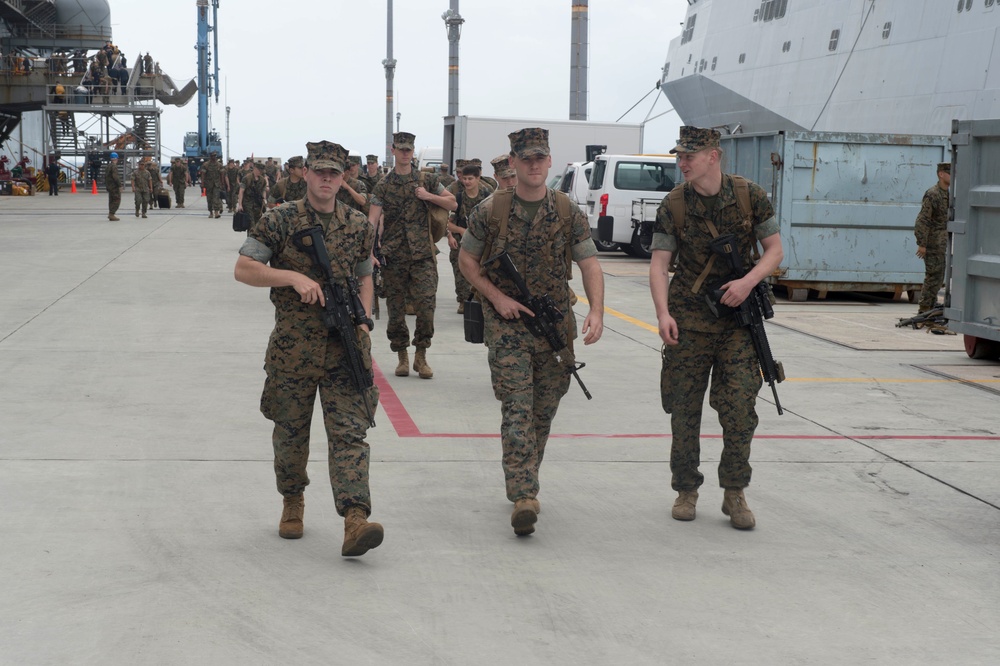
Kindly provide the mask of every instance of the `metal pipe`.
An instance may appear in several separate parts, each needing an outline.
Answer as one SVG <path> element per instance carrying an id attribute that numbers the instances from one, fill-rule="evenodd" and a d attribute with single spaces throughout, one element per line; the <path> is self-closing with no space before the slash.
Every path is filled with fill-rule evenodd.
<path id="1" fill-rule="evenodd" d="M 589 21 L 589 0 L 572 0 L 571 49 L 570 113 L 568 117 L 572 120 L 588 120 L 588 79 Z"/>
<path id="2" fill-rule="evenodd" d="M 394 72 L 396 61 L 393 57 L 393 0 L 387 0 L 387 57 L 382 62 L 385 69 L 386 83 L 386 105 L 385 160 L 387 166 L 392 167 L 393 165 L 391 149 L 392 139 Z"/>

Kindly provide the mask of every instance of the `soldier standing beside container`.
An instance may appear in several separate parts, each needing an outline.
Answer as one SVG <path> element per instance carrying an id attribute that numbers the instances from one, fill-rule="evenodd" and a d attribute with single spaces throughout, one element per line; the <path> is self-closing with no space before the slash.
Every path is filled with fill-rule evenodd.
<path id="1" fill-rule="evenodd" d="M 677 146 L 671 150 L 686 182 L 678 186 L 683 194 L 684 219 L 675 219 L 667 196 L 659 206 L 651 247 L 650 288 L 662 341 L 661 401 L 665 411 L 671 415 L 671 487 L 679 493 L 671 512 L 675 520 L 694 520 L 699 488 L 705 479 L 700 472 L 700 433 L 704 395 L 711 377 L 710 404 L 717 412 L 723 432 L 723 449 L 718 470 L 719 485 L 725 490 L 722 510 L 736 529 L 752 529 L 756 519 L 746 503 L 744 488 L 750 484 L 751 470 L 749 462 L 752 438 L 758 422 L 754 404 L 763 380 L 748 328 L 739 326 L 732 315 L 716 318 L 705 298 L 710 284 L 725 290 L 720 302 L 727 307 L 737 308 L 760 282 L 778 268 L 783 256 L 778 224 L 765 191 L 756 184 L 721 172 L 720 132 L 683 125 Z M 728 266 L 709 249 L 713 237 L 734 234 L 744 266 L 751 267 L 743 278 L 733 279 Z M 753 249 L 759 241 L 765 251 L 754 266 Z M 668 274 L 675 253 L 678 257 L 674 278 L 668 281 Z"/>
<path id="2" fill-rule="evenodd" d="M 918 247 L 916 255 L 925 261 L 925 278 L 918 307 L 918 314 L 933 309 L 937 304 L 938 293 L 944 284 L 944 278 L 947 242 L 947 230 L 950 178 L 950 163 L 938 163 L 937 168 L 938 182 L 924 193 L 921 209 L 916 219 L 914 231 Z"/>
<path id="3" fill-rule="evenodd" d="M 570 303 L 571 260 L 577 262 L 591 307 L 582 326 L 585 345 L 598 341 L 603 333 L 604 293 L 603 275 L 586 215 L 562 193 L 547 188 L 546 183 L 551 163 L 547 129 L 532 128 L 509 134 L 511 148 L 510 161 L 517 174 L 517 188 L 496 193 L 473 210 L 458 258 L 463 274 L 483 298 L 486 343 L 495 397 L 501 402 L 503 465 L 507 498 L 515 504 L 510 523 L 518 536 L 533 534 L 539 511 L 539 471 L 552 422 L 562 396 L 567 392 L 575 359 L 572 342 L 576 335 L 576 321 Z M 548 339 L 534 337 L 519 318 L 535 314 L 513 297 L 521 298 L 517 287 L 492 259 L 505 250 L 534 298 L 548 295 L 564 316 L 557 328 L 566 346 L 558 360 Z M 506 220 L 501 210 L 496 213 L 500 220 L 492 220 L 499 198 L 510 204 Z"/>
<path id="4" fill-rule="evenodd" d="M 168 176 L 168 181 L 172 186 L 175 193 L 176 201 L 176 208 L 184 208 L 185 191 L 187 186 L 191 184 L 189 169 L 182 158 L 178 157 L 173 160 Z"/>
<path id="5" fill-rule="evenodd" d="M 134 194 L 135 206 L 135 216 L 139 218 L 141 206 L 141 218 L 147 218 L 147 210 L 150 204 L 152 189 L 152 178 L 148 171 L 146 162 L 140 161 L 137 168 L 132 175 L 132 186 Z"/>
<path id="6" fill-rule="evenodd" d="M 104 181 L 109 197 L 109 212 L 108 217 L 109 221 L 120 221 L 116 214 L 121 202 L 121 193 L 122 183 L 121 176 L 118 170 L 118 155 L 115 151 L 110 154 L 110 161 L 104 172 Z"/>
<path id="7" fill-rule="evenodd" d="M 356 328 L 365 369 L 371 371 L 370 341 L 372 285 L 370 255 L 375 232 L 364 216 L 337 202 L 336 193 L 340 186 L 347 154 L 339 144 L 324 141 L 307 144 L 306 198 L 273 208 L 250 230 L 235 267 L 236 280 L 253 286 L 270 288 L 276 316 L 265 360 L 266 379 L 261 402 L 261 413 L 274 423 L 273 438 L 275 479 L 284 504 L 278 535 L 289 540 L 303 536 L 304 491 L 309 482 L 307 471 L 310 428 L 317 391 L 320 397 L 329 450 L 329 474 L 338 514 L 344 517 L 345 533 L 342 556 L 359 556 L 383 542 L 383 526 L 367 521 L 372 505 L 369 484 L 369 446 L 365 439 L 369 422 L 363 398 L 353 386 L 345 360 L 346 348 L 340 335 L 331 335 L 323 320 L 324 274 L 292 240 L 295 233 L 314 227 L 321 227 L 335 282 L 347 286 L 348 278 L 356 278 L 367 321 Z M 378 387 L 368 387 L 368 401 L 374 410 L 378 400 Z"/>
<path id="8" fill-rule="evenodd" d="M 411 296 L 415 307 L 416 323 L 412 344 L 416 349 L 413 368 L 422 379 L 430 379 L 434 373 L 426 361 L 426 349 L 430 346 L 434 331 L 434 313 L 438 279 L 436 249 L 429 235 L 426 201 L 451 211 L 457 207 L 454 197 L 444 189 L 434 174 L 419 174 L 412 166 L 415 135 L 405 132 L 393 134 L 392 152 L 396 166 L 378 182 L 371 198 L 369 220 L 375 228 L 384 212 L 381 229 L 381 247 L 388 264 L 382 269 L 389 319 L 387 331 L 392 351 L 397 352 L 399 361 L 395 371 L 395 376 L 407 376 L 409 372 L 408 348 L 411 343 L 405 316 L 406 299 Z"/>
<path id="9" fill-rule="evenodd" d="M 228 185 L 228 180 L 224 177 L 222 165 L 219 161 L 217 152 L 212 150 L 209 161 L 202 166 L 200 177 L 206 193 L 209 214 L 210 218 L 221 218 L 222 206 L 220 191 Z"/>

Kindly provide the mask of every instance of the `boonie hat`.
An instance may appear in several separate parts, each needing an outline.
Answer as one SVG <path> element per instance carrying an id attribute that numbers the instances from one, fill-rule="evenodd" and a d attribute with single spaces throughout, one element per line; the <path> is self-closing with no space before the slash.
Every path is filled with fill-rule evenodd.
<path id="1" fill-rule="evenodd" d="M 519 158 L 524 159 L 534 156 L 548 156 L 550 153 L 548 143 L 548 130 L 540 128 L 526 128 L 508 135 L 510 141 L 511 151 Z"/>
<path id="2" fill-rule="evenodd" d="M 345 172 L 345 165 L 349 152 L 339 144 L 327 141 L 306 143 L 307 153 L 306 165 L 311 170 L 331 169 L 341 173 Z"/>
<path id="3" fill-rule="evenodd" d="M 416 135 L 406 132 L 398 132 L 393 134 L 393 147 L 400 149 L 414 149 Z"/>
<path id="4" fill-rule="evenodd" d="M 721 133 L 716 130 L 708 128 L 701 128 L 693 126 L 681 126 L 679 132 L 678 144 L 674 148 L 669 151 L 669 154 L 695 152 L 710 148 L 718 148 L 720 144 Z"/>

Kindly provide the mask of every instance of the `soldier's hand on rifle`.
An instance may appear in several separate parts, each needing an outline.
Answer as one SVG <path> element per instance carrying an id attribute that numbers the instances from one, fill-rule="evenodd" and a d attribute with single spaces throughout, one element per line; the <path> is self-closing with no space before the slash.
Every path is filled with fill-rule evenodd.
<path id="1" fill-rule="evenodd" d="M 678 328 L 676 322 L 673 317 L 668 314 L 663 314 L 658 321 L 658 326 L 660 337 L 666 345 L 671 346 L 678 344 Z"/>
<path id="2" fill-rule="evenodd" d="M 314 304 L 318 302 L 321 306 L 325 306 L 325 300 L 321 285 L 304 275 L 296 273 L 292 280 L 292 286 L 300 296 L 301 302 L 310 304 Z"/>
<path id="3" fill-rule="evenodd" d="M 520 313 L 523 312 L 534 318 L 535 314 L 525 306 L 514 299 L 507 296 L 501 293 L 496 299 L 491 301 L 495 309 L 500 316 L 507 320 L 520 318 Z"/>
<path id="4" fill-rule="evenodd" d="M 917 257 L 922 259 L 925 257 L 926 253 L 926 247 L 924 246 L 918 246 L 916 253 Z"/>
<path id="5" fill-rule="evenodd" d="M 725 283 L 720 287 L 726 291 L 720 300 L 723 305 L 733 308 L 739 307 L 757 284 L 745 277 L 740 279 L 735 280 Z"/>
<path id="6" fill-rule="evenodd" d="M 374 268 L 380 267 L 381 263 L 375 256 L 372 252 L 371 257 L 372 263 Z"/>

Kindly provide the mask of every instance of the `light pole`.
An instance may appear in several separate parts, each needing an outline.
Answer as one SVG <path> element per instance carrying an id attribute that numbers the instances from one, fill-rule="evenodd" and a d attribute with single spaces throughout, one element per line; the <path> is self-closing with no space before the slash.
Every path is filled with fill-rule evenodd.
<path id="1" fill-rule="evenodd" d="M 391 146 L 392 142 L 392 129 L 394 77 L 394 70 L 397 62 L 393 57 L 393 0 L 387 0 L 387 57 L 382 62 L 385 69 L 386 83 L 386 129 L 385 154 L 386 164 L 392 166 Z"/>
<path id="2" fill-rule="evenodd" d="M 465 22 L 459 12 L 459 0 L 450 0 L 450 8 L 442 14 L 449 42 L 449 62 L 448 73 L 449 77 L 448 110 L 444 128 L 443 149 L 443 160 L 449 164 L 454 164 L 454 124 L 459 108 L 459 44 L 462 26 Z"/>
<path id="3" fill-rule="evenodd" d="M 397 134 L 400 130 L 400 125 L 401 113 L 397 111 L 395 115 L 396 119 L 396 128 Z"/>

